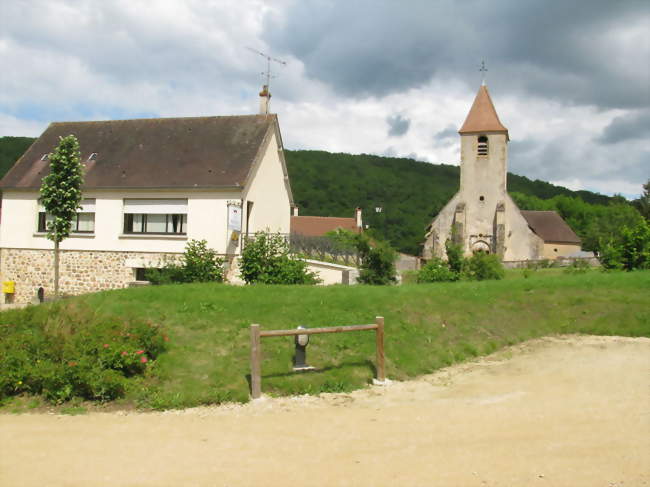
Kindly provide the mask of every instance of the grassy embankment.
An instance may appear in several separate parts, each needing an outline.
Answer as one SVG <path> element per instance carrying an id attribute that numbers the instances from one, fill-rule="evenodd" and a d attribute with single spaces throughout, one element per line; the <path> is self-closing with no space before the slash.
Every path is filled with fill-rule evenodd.
<path id="1" fill-rule="evenodd" d="M 246 401 L 248 397 L 249 347 L 249 324 L 258 323 L 265 329 L 371 323 L 376 315 L 385 316 L 387 373 L 390 379 L 407 379 L 528 339 L 552 334 L 569 333 L 638 336 L 650 336 L 650 272 L 604 273 L 593 270 L 581 275 L 561 274 L 553 270 L 533 272 L 528 278 L 516 278 L 513 272 L 503 281 L 447 283 L 390 287 L 353 286 L 314 287 L 264 286 L 237 287 L 209 284 L 165 286 L 119 290 L 83 296 L 58 303 L 0 313 L 0 324 L 28 320 L 36 326 L 49 320 L 113 318 L 117 320 L 144 318 L 162 324 L 170 338 L 168 350 L 151 364 L 146 377 L 132 379 L 125 398 L 118 401 L 118 405 L 163 408 L 185 407 L 227 401 Z M 350 390 L 367 385 L 374 373 L 374 332 L 311 336 L 307 360 L 318 370 L 299 374 L 290 373 L 294 341 L 288 337 L 263 339 L 263 391 L 268 394 L 292 394 Z"/>

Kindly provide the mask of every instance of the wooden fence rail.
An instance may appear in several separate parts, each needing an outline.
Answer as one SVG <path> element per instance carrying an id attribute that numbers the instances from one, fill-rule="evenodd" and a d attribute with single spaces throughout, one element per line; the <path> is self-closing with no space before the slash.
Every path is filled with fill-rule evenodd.
<path id="1" fill-rule="evenodd" d="M 376 362 L 377 381 L 385 381 L 384 333 L 384 317 L 377 317 L 374 324 L 343 326 L 314 328 L 308 329 L 270 330 L 266 331 L 262 331 L 259 324 L 251 324 L 250 328 L 251 334 L 251 395 L 253 399 L 259 398 L 261 394 L 261 338 L 270 337 L 304 335 L 375 330 L 376 340 Z"/>

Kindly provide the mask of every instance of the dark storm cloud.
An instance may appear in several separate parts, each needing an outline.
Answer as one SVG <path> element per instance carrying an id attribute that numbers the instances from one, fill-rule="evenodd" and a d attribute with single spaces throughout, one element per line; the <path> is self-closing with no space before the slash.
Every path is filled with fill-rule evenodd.
<path id="1" fill-rule="evenodd" d="M 640 112 L 628 114 L 620 117 L 616 117 L 604 130 L 600 137 L 598 137 L 597 141 L 607 144 L 612 144 L 627 140 L 648 138 L 648 132 L 650 129 L 650 110 L 646 110 Z"/>
<path id="2" fill-rule="evenodd" d="M 391 136 L 400 136 L 405 135 L 408 131 L 410 127 L 411 120 L 407 118 L 400 115 L 394 115 L 392 116 L 388 116 L 386 120 L 389 126 L 388 135 Z"/>
<path id="3" fill-rule="evenodd" d="M 426 82 L 433 76 L 461 79 L 474 87 L 480 78 L 476 70 L 482 57 L 488 60 L 488 81 L 500 91 L 529 93 L 570 103 L 595 105 L 602 108 L 648 105 L 647 24 L 650 14 L 650 4 L 641 1 L 581 0 L 540 2 L 511 0 L 471 1 L 466 2 L 415 0 L 404 3 L 385 0 L 361 0 L 353 2 L 333 2 L 306 0 L 291 5 L 282 21 L 268 20 L 265 37 L 270 44 L 292 54 L 304 62 L 307 75 L 328 83 L 341 93 L 348 96 L 383 95 L 404 90 Z"/>

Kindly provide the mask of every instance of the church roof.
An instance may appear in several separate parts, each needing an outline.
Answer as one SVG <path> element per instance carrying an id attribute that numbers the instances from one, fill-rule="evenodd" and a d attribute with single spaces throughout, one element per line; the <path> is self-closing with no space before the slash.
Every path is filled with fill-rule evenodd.
<path id="1" fill-rule="evenodd" d="M 253 165 L 270 134 L 277 126 L 276 115 L 244 115 L 232 116 L 144 119 L 80 122 L 53 122 L 17 162 L 0 182 L 0 189 L 36 189 L 40 187 L 42 179 L 49 171 L 49 162 L 44 155 L 53 151 L 61 136 L 75 135 L 79 141 L 82 161 L 85 166 L 84 189 L 119 188 L 188 188 L 241 187 L 245 185 Z"/>
<path id="2" fill-rule="evenodd" d="M 466 134 L 488 132 L 501 132 L 508 135 L 508 130 L 500 121 L 486 86 L 482 85 L 479 89 L 472 106 L 463 125 L 459 131 L 460 134 Z"/>
<path id="3" fill-rule="evenodd" d="M 530 228 L 545 242 L 580 244 L 581 240 L 573 231 L 557 212 L 553 211 L 531 211 L 521 210 L 521 214 L 526 220 Z"/>

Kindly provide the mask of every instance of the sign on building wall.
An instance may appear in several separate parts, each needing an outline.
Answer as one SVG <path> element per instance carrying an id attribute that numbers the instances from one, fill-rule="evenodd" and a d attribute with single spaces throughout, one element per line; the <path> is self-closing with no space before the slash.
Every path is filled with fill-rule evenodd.
<path id="1" fill-rule="evenodd" d="M 242 209 L 240 203 L 228 203 L 228 229 L 238 232 L 241 232 L 242 220 Z"/>

